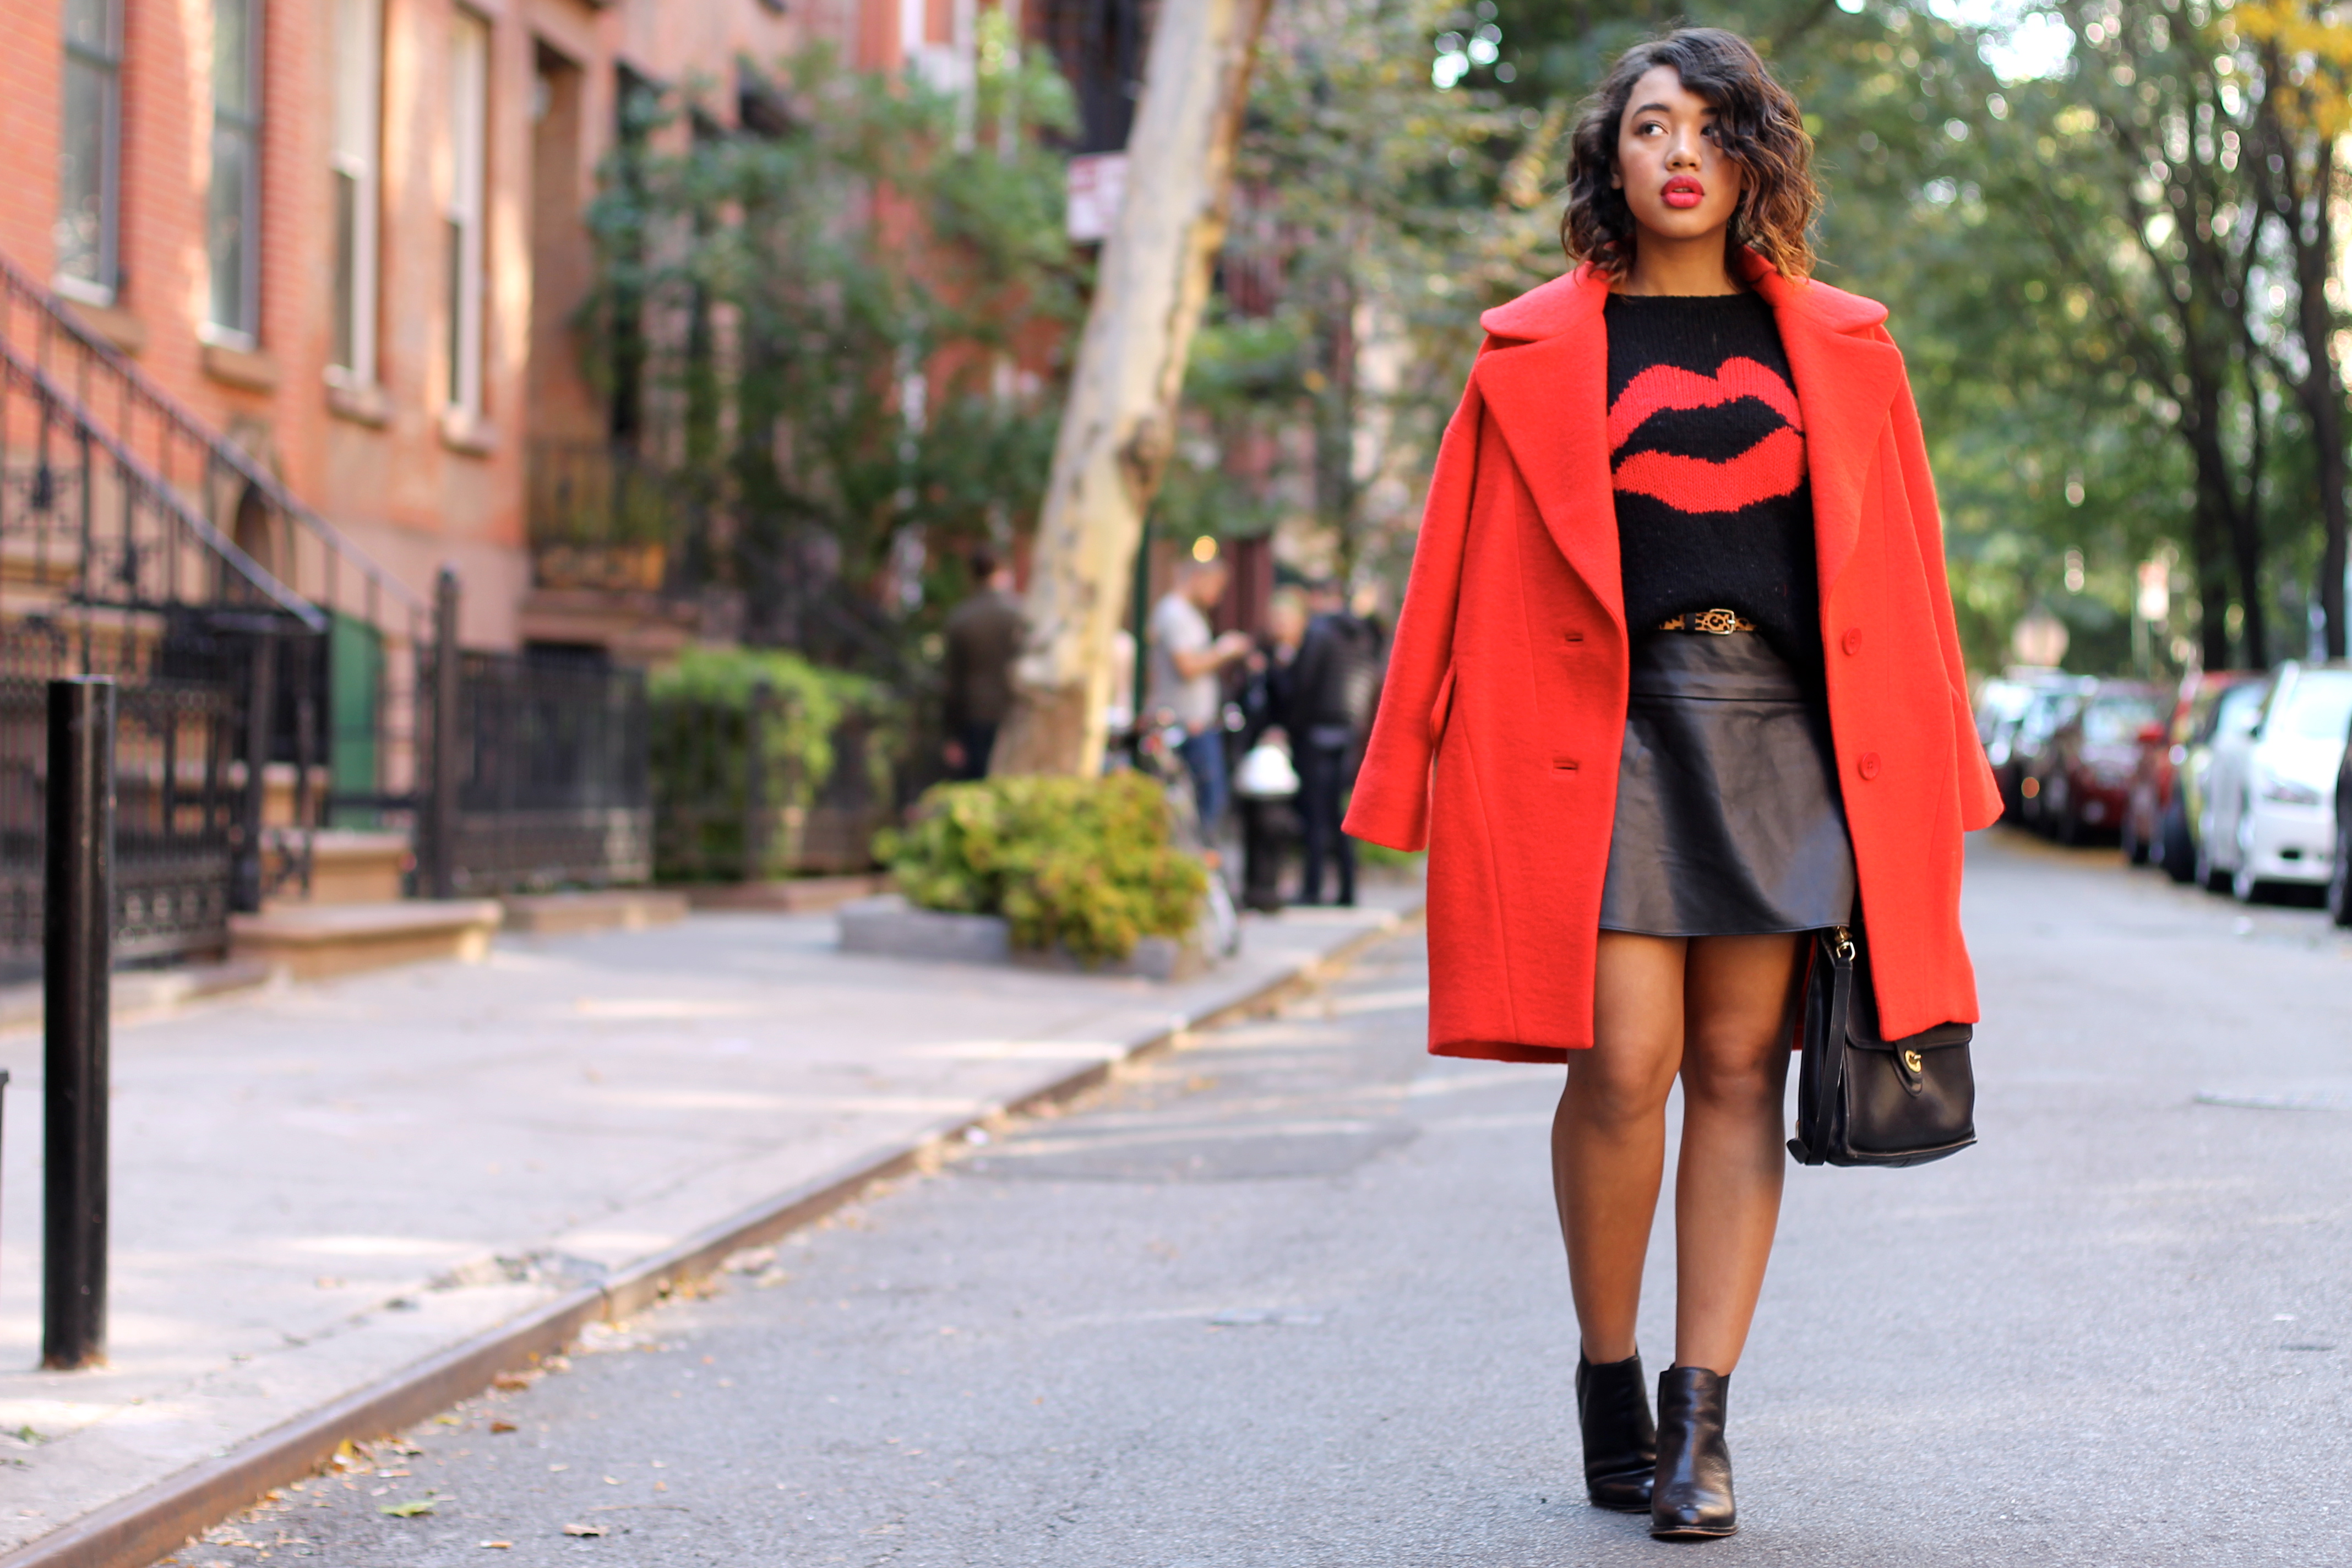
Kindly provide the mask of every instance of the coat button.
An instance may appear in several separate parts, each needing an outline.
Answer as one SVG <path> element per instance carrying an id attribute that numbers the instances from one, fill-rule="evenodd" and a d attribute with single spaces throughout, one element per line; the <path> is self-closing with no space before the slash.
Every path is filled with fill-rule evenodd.
<path id="1" fill-rule="evenodd" d="M 1840 646 L 1844 653 L 1850 656 L 1857 655 L 1863 641 L 1863 635 L 1860 627 L 1849 627 L 1843 634 L 1840 639 Z"/>
<path id="2" fill-rule="evenodd" d="M 1567 773 L 1572 773 L 1578 770 L 1578 761 L 1571 757 L 1555 757 L 1552 763 L 1553 770 Z"/>
<path id="3" fill-rule="evenodd" d="M 1864 781 L 1874 780 L 1880 773 L 1882 765 L 1879 754 L 1874 752 L 1866 752 L 1860 754 L 1856 762 L 1857 772 Z"/>

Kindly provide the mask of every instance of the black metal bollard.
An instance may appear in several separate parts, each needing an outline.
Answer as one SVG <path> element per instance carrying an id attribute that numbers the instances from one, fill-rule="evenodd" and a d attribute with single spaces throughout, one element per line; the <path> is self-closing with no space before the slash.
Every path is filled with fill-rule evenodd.
<path id="1" fill-rule="evenodd" d="M 70 1370 L 100 1364 L 104 1359 L 108 1215 L 111 927 L 114 910 L 115 749 L 117 689 L 111 678 L 86 677 L 51 681 L 48 692 L 48 763 L 44 948 L 45 1026 L 44 1368 Z"/>

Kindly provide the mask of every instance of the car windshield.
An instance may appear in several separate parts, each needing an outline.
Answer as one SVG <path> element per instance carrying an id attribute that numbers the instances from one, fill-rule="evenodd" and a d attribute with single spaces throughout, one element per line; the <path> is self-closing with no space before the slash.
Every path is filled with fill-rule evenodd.
<path id="1" fill-rule="evenodd" d="M 2140 730 L 2158 721 L 2157 700 L 2140 695 L 2095 699 L 2083 712 L 2083 731 L 2086 743 L 2101 745 L 2120 745 L 2133 742 Z"/>
<path id="2" fill-rule="evenodd" d="M 2281 732 L 2300 738 L 2343 742 L 2352 723 L 2352 671 L 2305 675 L 2297 685 L 2281 721 Z"/>

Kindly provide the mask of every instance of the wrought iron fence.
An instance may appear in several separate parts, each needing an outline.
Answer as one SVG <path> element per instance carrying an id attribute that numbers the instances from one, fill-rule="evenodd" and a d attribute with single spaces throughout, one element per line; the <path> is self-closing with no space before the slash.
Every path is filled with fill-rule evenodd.
<path id="1" fill-rule="evenodd" d="M 643 672 L 578 660 L 463 649 L 457 656 L 457 711 L 450 726 L 428 725 L 427 736 L 448 736 L 454 748 L 448 769 L 428 767 L 425 777 L 447 777 L 455 787 L 449 807 L 420 814 L 420 859 L 449 867 L 447 892 L 465 895 L 644 882 L 652 875 L 652 811 L 647 766 L 648 719 Z M 416 687 L 428 717 L 438 703 L 437 654 L 427 652 Z"/>
<path id="2" fill-rule="evenodd" d="M 115 955 L 123 963 L 152 963 L 215 956 L 226 951 L 231 910 L 257 908 L 263 895 L 308 876 L 300 834 L 282 835 L 278 854 L 268 854 L 262 824 L 273 812 L 293 823 L 305 819 L 316 700 L 310 676 L 316 646 L 297 628 L 226 626 L 182 616 L 160 638 L 84 645 L 63 626 L 18 622 L 0 637 L 0 974 L 37 973 L 41 961 L 47 793 L 47 708 L 49 679 L 74 673 L 112 674 L 121 683 L 116 742 L 117 809 Z M 282 697 L 292 718 L 289 731 L 255 721 L 257 695 L 273 718 Z M 248 765 L 257 747 L 265 762 L 282 761 L 280 799 L 271 800 L 272 769 Z"/>
<path id="3" fill-rule="evenodd" d="M 188 610 L 252 610 L 299 620 L 308 634 L 331 633 L 322 659 L 331 680 L 315 692 L 322 733 L 331 731 L 331 789 L 372 811 L 372 798 L 415 789 L 414 695 L 402 679 L 430 633 L 426 603 L 286 489 L 265 459 L 196 419 L 22 268 L 0 256 L 0 566 L 16 616 L 42 615 L 71 628 L 93 668 L 112 658 L 102 644 L 152 638 L 154 618 Z"/>

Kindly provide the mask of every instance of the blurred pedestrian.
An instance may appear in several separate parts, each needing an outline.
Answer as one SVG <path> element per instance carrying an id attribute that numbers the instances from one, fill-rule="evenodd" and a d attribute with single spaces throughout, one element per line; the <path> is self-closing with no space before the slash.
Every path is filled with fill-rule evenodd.
<path id="1" fill-rule="evenodd" d="M 1634 45 L 1616 61 L 1573 130 L 1563 237 L 1578 269 L 1481 317 L 1486 346 L 1437 458 L 1375 727 L 1346 823 L 1358 837 L 1405 850 L 1429 847 L 1430 1034 L 1438 1054 L 1570 1065 L 1553 1132 L 1554 1183 L 1581 1341 L 1575 1394 L 1591 1501 L 1647 1514 L 1660 1539 L 1708 1539 L 1738 1529 L 1725 1410 L 1769 1258 L 1787 1160 L 1783 1091 L 1814 932 L 1858 942 L 1872 960 L 1871 1027 L 1893 1041 L 1979 1016 L 1958 914 L 1963 832 L 1990 825 L 2000 805 L 1968 709 L 1933 487 L 1917 414 L 1880 305 L 1810 279 L 1811 141 L 1797 105 L 1741 37 L 1692 27 Z M 1675 1343 L 1654 1422 L 1634 1332 L 1665 1152 L 1667 1096 L 1678 1078 L 1684 1096 L 1676 1198 Z"/>
<path id="2" fill-rule="evenodd" d="M 1297 589 L 1277 589 L 1269 605 L 1266 633 L 1246 662 L 1247 672 L 1240 700 L 1245 723 L 1240 738 L 1244 757 L 1234 788 L 1243 826 L 1244 907 L 1270 913 L 1282 908 L 1281 874 L 1288 843 L 1296 836 L 1297 774 L 1288 760 L 1296 746 L 1286 728 L 1295 704 L 1294 678 L 1308 617 L 1305 598 Z M 1278 749 L 1284 767 L 1259 763 L 1260 748 Z M 1260 784 L 1251 778 L 1254 765 L 1264 765 L 1271 782 Z"/>
<path id="3" fill-rule="evenodd" d="M 1299 902 L 1309 905 L 1321 903 L 1327 862 L 1336 872 L 1336 903 L 1355 905 L 1357 860 L 1353 842 L 1340 827 L 1343 794 L 1352 785 L 1362 746 L 1370 732 L 1380 688 L 1379 639 L 1372 626 L 1352 613 L 1339 584 L 1325 579 L 1309 586 L 1308 606 L 1312 614 L 1297 659 L 1292 692 L 1291 745 L 1300 781 L 1299 806 L 1304 848 Z"/>
<path id="4" fill-rule="evenodd" d="M 1216 635 L 1207 616 L 1223 598 L 1231 575 L 1223 561 L 1213 556 L 1206 560 L 1187 559 L 1179 565 L 1176 585 L 1155 605 L 1150 619 L 1147 710 L 1155 715 L 1165 713 L 1187 735 L 1180 749 L 1194 782 L 1197 816 L 1203 845 L 1213 847 L 1228 799 L 1228 771 L 1223 720 L 1224 699 L 1220 676 L 1226 668 L 1248 656 L 1254 647 L 1248 635 L 1237 630 Z"/>
<path id="5" fill-rule="evenodd" d="M 967 781 L 986 777 L 996 735 L 1012 705 L 1011 667 L 1021 647 L 1025 627 L 1010 564 L 983 544 L 970 556 L 971 577 L 981 586 L 950 612 L 944 627 L 945 742 L 942 752 L 951 778 Z"/>

